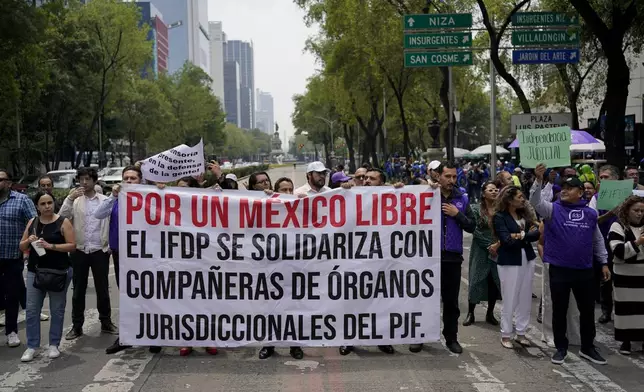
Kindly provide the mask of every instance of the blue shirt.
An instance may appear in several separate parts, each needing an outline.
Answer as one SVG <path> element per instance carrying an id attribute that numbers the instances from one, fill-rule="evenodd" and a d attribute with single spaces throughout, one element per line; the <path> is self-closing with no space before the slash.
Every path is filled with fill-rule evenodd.
<path id="1" fill-rule="evenodd" d="M 32 201 L 25 195 L 11 190 L 8 199 L 0 204 L 0 259 L 18 259 L 21 255 L 19 244 L 27 224 L 29 220 L 37 215 L 35 207 Z"/>

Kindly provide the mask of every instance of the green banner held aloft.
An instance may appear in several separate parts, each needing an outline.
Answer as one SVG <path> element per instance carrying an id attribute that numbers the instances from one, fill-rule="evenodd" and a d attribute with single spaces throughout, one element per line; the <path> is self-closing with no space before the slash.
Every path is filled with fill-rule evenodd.
<path id="1" fill-rule="evenodd" d="M 611 210 L 619 205 L 627 198 L 633 194 L 633 180 L 602 180 L 600 186 L 597 202 L 597 209 L 604 210 Z"/>
<path id="2" fill-rule="evenodd" d="M 519 143 L 519 149 L 521 157 L 521 165 L 525 168 L 535 168 L 537 164 L 542 163 L 549 167 L 560 167 L 569 166 L 571 162 L 570 157 L 571 132 L 569 127 L 558 127 L 560 128 L 540 129 L 522 129 L 517 131 L 517 135 Z"/>

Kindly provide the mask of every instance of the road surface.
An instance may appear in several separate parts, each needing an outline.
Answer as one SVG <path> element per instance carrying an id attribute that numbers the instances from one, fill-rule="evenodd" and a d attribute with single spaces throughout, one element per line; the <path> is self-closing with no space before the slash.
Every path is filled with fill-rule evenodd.
<path id="1" fill-rule="evenodd" d="M 18 348 L 0 347 L 0 392 L 27 391 L 72 392 L 188 391 L 339 392 L 365 391 L 376 392 L 408 391 L 485 392 L 555 392 L 559 391 L 632 392 L 644 391 L 644 356 L 640 353 L 628 358 L 617 353 L 618 344 L 612 340 L 612 323 L 604 326 L 598 324 L 598 341 L 601 352 L 609 362 L 607 366 L 595 366 L 577 357 L 578 348 L 573 347 L 565 365 L 557 366 L 550 363 L 551 349 L 540 343 L 539 324 L 535 322 L 538 299 L 533 300 L 533 319 L 529 336 L 537 347 L 508 350 L 501 346 L 498 328 L 484 324 L 485 306 L 477 306 L 477 323 L 469 327 L 459 327 L 459 336 L 465 352 L 461 355 L 450 354 L 440 343 L 427 345 L 420 354 L 409 353 L 407 346 L 397 346 L 395 355 L 382 354 L 375 348 L 362 348 L 347 356 L 340 356 L 336 348 L 304 349 L 305 357 L 299 361 L 292 359 L 286 349 L 278 349 L 276 355 L 266 360 L 257 359 L 258 348 L 221 349 L 216 357 L 197 350 L 187 357 L 180 357 L 177 348 L 166 348 L 159 354 L 151 354 L 144 348 L 133 348 L 108 357 L 103 350 L 115 340 L 112 335 L 101 334 L 92 282 L 90 282 L 84 337 L 71 342 L 62 340 L 60 358 L 53 361 L 40 356 L 30 363 L 22 364 L 20 358 L 25 348 L 24 315 L 20 318 L 20 336 L 24 344 Z M 296 187 L 304 182 L 304 170 L 301 166 L 294 172 L 292 167 L 274 169 L 269 173 L 273 180 L 283 176 L 295 178 Z M 462 323 L 467 307 L 467 263 L 463 264 L 460 300 Z M 110 274 L 113 313 L 116 321 L 118 313 L 118 296 L 112 268 Z M 535 276 L 534 292 L 539 294 L 542 269 L 539 263 Z M 70 289 L 67 309 L 65 333 L 70 323 L 71 294 Z M 43 345 L 47 344 L 48 322 L 42 322 Z M 466 260 L 472 238 L 466 235 Z M 43 311 L 48 313 L 47 302 Z"/>

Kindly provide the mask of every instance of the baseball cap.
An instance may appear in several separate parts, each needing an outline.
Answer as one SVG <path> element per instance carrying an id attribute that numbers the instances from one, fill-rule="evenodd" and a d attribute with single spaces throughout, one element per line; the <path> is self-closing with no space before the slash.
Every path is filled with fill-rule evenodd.
<path id="1" fill-rule="evenodd" d="M 562 186 L 574 187 L 582 189 L 584 189 L 583 183 L 576 177 L 569 177 L 571 178 L 567 178 L 563 183 Z"/>
<path id="2" fill-rule="evenodd" d="M 431 170 L 436 170 L 441 164 L 441 162 L 437 160 L 433 160 L 428 164 L 428 168 Z"/>
<path id="3" fill-rule="evenodd" d="M 351 178 L 347 176 L 344 172 L 337 172 L 332 175 L 331 180 L 332 183 L 339 183 L 346 182 L 351 180 Z"/>
<path id="4" fill-rule="evenodd" d="M 323 163 L 319 161 L 315 161 L 308 164 L 306 173 L 317 172 L 329 172 L 329 168 L 328 170 Z"/>
<path id="5" fill-rule="evenodd" d="M 237 176 L 235 174 L 231 173 L 230 173 L 225 176 L 226 179 L 230 179 L 234 181 L 237 181 Z"/>

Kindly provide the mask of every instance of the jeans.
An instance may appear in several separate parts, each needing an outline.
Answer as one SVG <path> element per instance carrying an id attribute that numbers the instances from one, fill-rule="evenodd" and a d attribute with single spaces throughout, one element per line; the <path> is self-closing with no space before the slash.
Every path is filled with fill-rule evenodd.
<path id="1" fill-rule="evenodd" d="M 581 346 L 582 350 L 593 348 L 596 333 L 594 316 L 595 304 L 594 272 L 592 268 L 583 270 L 567 268 L 549 265 L 550 289 L 552 301 L 553 326 L 554 342 L 557 349 L 567 350 L 569 342 L 567 335 L 567 320 L 570 292 L 573 292 L 580 315 L 580 324 Z"/>
<path id="2" fill-rule="evenodd" d="M 443 305 L 443 312 L 442 316 L 443 322 L 443 335 L 447 343 L 456 342 L 458 331 L 458 320 L 460 315 L 459 302 L 459 295 L 461 279 L 461 262 L 441 262 L 441 297 Z"/>
<path id="3" fill-rule="evenodd" d="M 73 276 L 72 317 L 73 328 L 81 330 L 84 323 L 84 314 L 86 306 L 86 294 L 90 269 L 91 269 L 94 282 L 97 299 L 97 307 L 99 314 L 99 319 L 102 324 L 111 323 L 111 306 L 110 302 L 108 281 L 109 267 L 109 254 L 103 251 L 99 251 L 88 254 L 80 251 L 77 251 L 71 254 L 72 266 L 74 271 Z"/>
<path id="4" fill-rule="evenodd" d="M 40 315 L 45 297 L 48 293 L 51 317 L 49 335 L 49 346 L 59 346 L 62 337 L 67 295 L 67 290 L 71 281 L 73 273 L 70 267 L 68 273 L 67 280 L 64 291 L 60 292 L 50 292 L 41 290 L 33 287 L 33 283 L 35 276 L 34 272 L 28 271 L 26 284 L 27 296 L 26 319 L 26 328 L 27 344 L 28 348 L 36 349 L 40 347 L 41 339 L 41 324 Z"/>
<path id="5" fill-rule="evenodd" d="M 2 285 L 5 297 L 5 334 L 8 335 L 13 332 L 18 333 L 18 321 L 19 303 L 22 297 L 24 286 L 23 274 L 24 264 L 22 257 L 15 259 L 0 259 L 0 285 Z"/>

